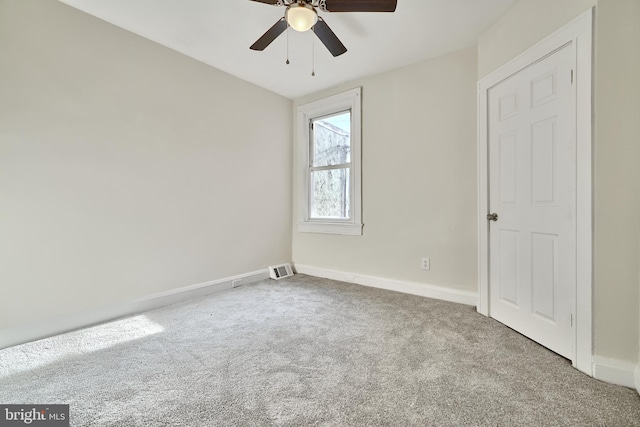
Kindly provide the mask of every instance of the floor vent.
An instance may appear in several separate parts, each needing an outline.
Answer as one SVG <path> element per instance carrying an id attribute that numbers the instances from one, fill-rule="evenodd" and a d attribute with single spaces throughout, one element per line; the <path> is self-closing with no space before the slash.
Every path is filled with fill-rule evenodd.
<path id="1" fill-rule="evenodd" d="M 281 265 L 274 266 L 270 266 L 269 268 L 270 278 L 277 280 L 288 277 L 293 276 L 293 272 L 290 264 L 286 263 Z"/>

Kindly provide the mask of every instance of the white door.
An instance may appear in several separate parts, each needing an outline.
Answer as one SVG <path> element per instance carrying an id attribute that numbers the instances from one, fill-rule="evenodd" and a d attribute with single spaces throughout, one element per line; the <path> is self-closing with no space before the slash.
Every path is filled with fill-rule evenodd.
<path id="1" fill-rule="evenodd" d="M 576 195 L 575 92 L 573 86 L 574 47 L 568 45 L 493 86 L 488 92 L 489 192 L 489 211 L 498 215 L 496 221 L 490 220 L 489 243 L 490 282 L 489 287 L 489 315 L 564 357 L 572 358 L 574 346 L 573 316 L 575 301 L 576 261 Z"/>

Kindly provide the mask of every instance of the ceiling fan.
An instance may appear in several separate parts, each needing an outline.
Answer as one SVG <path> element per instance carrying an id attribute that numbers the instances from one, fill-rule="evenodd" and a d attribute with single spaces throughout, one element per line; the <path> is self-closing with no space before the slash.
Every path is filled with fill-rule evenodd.
<path id="1" fill-rule="evenodd" d="M 303 32 L 311 29 L 335 58 L 346 52 L 346 48 L 326 23 L 322 17 L 318 16 L 318 10 L 325 12 L 395 12 L 397 0 L 250 0 L 256 2 L 286 7 L 284 17 L 279 20 L 252 45 L 249 49 L 262 51 L 290 26 L 295 30 Z"/>

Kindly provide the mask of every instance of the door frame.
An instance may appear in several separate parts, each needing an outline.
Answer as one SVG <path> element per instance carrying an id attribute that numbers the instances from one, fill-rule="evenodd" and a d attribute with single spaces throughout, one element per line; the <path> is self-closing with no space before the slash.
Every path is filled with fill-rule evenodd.
<path id="1" fill-rule="evenodd" d="M 488 91 L 494 86 L 532 64 L 541 60 L 563 47 L 570 45 L 575 53 L 575 65 L 574 76 L 576 115 L 576 208 L 576 247 L 577 253 L 575 301 L 572 311 L 575 337 L 572 366 L 593 377 L 592 366 L 593 345 L 592 326 L 592 176 L 592 32 L 594 8 L 591 8 L 566 25 L 478 82 L 478 258 L 479 296 L 477 310 L 482 315 L 489 316 L 489 280 L 489 226 L 486 217 L 489 211 Z"/>

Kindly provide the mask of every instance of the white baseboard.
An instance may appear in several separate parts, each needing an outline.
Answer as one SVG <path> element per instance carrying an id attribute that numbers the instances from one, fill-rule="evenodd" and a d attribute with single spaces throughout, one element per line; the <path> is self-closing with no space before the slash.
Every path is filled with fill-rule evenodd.
<path id="1" fill-rule="evenodd" d="M 639 368 L 637 364 L 633 362 L 616 359 L 608 358 L 597 355 L 593 357 L 593 374 L 594 378 L 610 383 L 624 386 L 632 388 L 638 388 L 638 376 Z"/>
<path id="2" fill-rule="evenodd" d="M 320 277 L 367 286 L 395 291 L 469 305 L 476 306 L 478 301 L 478 296 L 477 292 L 467 291 L 414 282 L 402 281 L 357 274 L 350 273 L 305 265 L 299 264 L 294 265 L 296 272 L 313 276 Z"/>
<path id="3" fill-rule="evenodd" d="M 240 280 L 236 285 L 246 284 L 270 278 L 268 269 L 265 269 L 175 289 L 131 300 L 85 312 L 45 320 L 35 323 L 7 329 L 0 330 L 0 349 L 9 347 L 86 327 L 151 310 L 190 299 L 233 288 L 233 281 Z"/>

